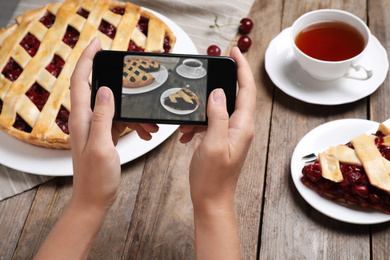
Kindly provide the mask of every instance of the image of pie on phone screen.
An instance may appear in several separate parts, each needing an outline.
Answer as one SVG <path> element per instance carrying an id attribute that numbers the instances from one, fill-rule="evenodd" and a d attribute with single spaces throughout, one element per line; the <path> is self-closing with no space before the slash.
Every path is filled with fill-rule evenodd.
<path id="1" fill-rule="evenodd" d="M 134 57 L 127 57 L 124 59 L 123 78 L 123 87 L 130 88 L 137 88 L 146 86 L 151 84 L 155 81 L 155 77 L 150 73 L 159 71 L 161 66 L 159 62 L 155 60 L 146 58 Z"/>

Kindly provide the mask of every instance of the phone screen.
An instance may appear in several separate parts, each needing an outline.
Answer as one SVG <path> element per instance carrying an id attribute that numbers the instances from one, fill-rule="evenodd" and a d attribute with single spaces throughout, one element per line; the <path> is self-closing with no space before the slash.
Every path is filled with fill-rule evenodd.
<path id="1" fill-rule="evenodd" d="M 120 117 L 126 119 L 150 119 L 199 122 L 206 122 L 207 84 L 207 74 L 208 60 L 204 58 L 172 57 L 166 56 L 146 56 L 126 55 L 123 59 L 122 93 L 121 98 Z"/>
<path id="2" fill-rule="evenodd" d="M 215 57 L 200 55 L 174 54 L 148 53 L 111 51 L 100 51 L 95 56 L 93 64 L 91 104 L 93 110 L 97 90 L 102 86 L 108 87 L 113 91 L 115 99 L 115 113 L 114 120 L 118 121 L 144 123 L 146 122 L 176 124 L 207 125 L 208 121 L 206 113 L 208 98 L 212 90 L 216 88 L 223 88 L 227 99 L 227 110 L 230 116 L 235 109 L 237 70 L 235 61 L 228 57 Z"/>

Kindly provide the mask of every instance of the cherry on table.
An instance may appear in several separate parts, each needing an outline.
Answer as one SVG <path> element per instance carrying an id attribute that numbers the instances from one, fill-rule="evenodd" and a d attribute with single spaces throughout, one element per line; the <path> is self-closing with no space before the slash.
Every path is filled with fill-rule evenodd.
<path id="1" fill-rule="evenodd" d="M 210 56 L 220 56 L 221 54 L 221 50 L 218 46 L 214 45 L 210 45 L 212 46 L 209 46 L 207 50 L 207 54 Z"/>
<path id="2" fill-rule="evenodd" d="M 248 34 L 252 29 L 254 24 L 253 23 L 251 19 L 247 18 L 243 18 L 240 22 L 239 30 L 241 33 Z"/>
<path id="3" fill-rule="evenodd" d="M 238 48 L 243 52 L 247 51 L 251 45 L 252 42 L 248 35 L 244 35 L 240 37 L 237 44 Z"/>

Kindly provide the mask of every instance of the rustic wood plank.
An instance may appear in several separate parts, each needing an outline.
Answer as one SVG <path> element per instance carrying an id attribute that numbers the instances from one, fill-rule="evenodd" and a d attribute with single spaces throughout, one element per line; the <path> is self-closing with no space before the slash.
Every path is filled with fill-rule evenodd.
<path id="1" fill-rule="evenodd" d="M 260 259 L 330 259 L 334 258 L 343 259 L 368 259 L 370 254 L 369 230 L 367 226 L 350 225 L 329 218 L 315 210 L 307 204 L 297 191 L 291 178 L 290 163 L 292 153 L 300 139 L 309 131 L 320 124 L 336 119 L 347 118 L 367 118 L 367 98 L 347 105 L 329 106 L 312 105 L 295 100 L 277 89 L 275 95 L 269 150 L 265 197 L 264 213 L 261 240 Z M 289 27 L 302 14 L 309 11 L 322 8 L 337 8 L 346 10 L 355 14 L 365 20 L 365 1 L 338 1 L 295 1 L 285 1 L 284 6 L 283 19 L 279 30 Z"/>
<path id="2" fill-rule="evenodd" d="M 368 1 L 368 16 L 369 26 L 372 33 L 382 44 L 389 54 L 390 49 L 390 34 L 388 29 L 390 24 L 390 5 L 389 1 L 383 0 L 376 0 L 372 1 Z M 390 96 L 390 81 L 387 77 L 385 81 L 380 87 L 370 98 L 370 117 L 374 120 L 380 122 L 390 118 L 390 102 L 388 97 Z M 387 222 L 380 225 L 374 225 L 372 228 L 372 259 L 387 259 L 389 255 L 388 241 L 390 240 L 390 228 Z"/>
<path id="3" fill-rule="evenodd" d="M 16 259 L 32 259 L 62 212 L 70 197 L 71 193 L 72 181 L 72 177 L 59 177 L 39 186 L 30 212 L 27 217 L 26 222 L 13 258 Z"/>
<path id="4" fill-rule="evenodd" d="M 35 196 L 37 188 L 30 190 L 16 196 L 11 197 L 5 200 L 0 203 L 0 237 L 2 238 L 0 242 L 0 259 L 11 259 L 18 244 L 20 235 L 21 235 L 27 216 L 29 212 Z"/>
<path id="5" fill-rule="evenodd" d="M 193 151 L 199 141 L 199 136 L 194 140 L 188 144 L 180 144 L 178 140 L 179 134 L 176 132 L 164 145 L 159 147 L 149 154 L 140 185 L 139 191 L 130 225 L 129 235 L 122 258 L 125 259 L 153 259 L 157 258 L 166 259 L 187 259 L 194 257 L 193 218 L 193 211 L 189 193 L 188 168 Z"/>

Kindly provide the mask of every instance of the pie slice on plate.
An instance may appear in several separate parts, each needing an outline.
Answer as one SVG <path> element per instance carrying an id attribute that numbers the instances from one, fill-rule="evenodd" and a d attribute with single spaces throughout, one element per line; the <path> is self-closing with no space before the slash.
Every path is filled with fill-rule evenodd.
<path id="1" fill-rule="evenodd" d="M 328 198 L 344 204 L 355 205 L 363 207 L 377 209 L 390 215 L 390 129 L 381 123 L 375 134 L 369 135 L 364 134 L 353 139 L 346 145 L 340 145 L 335 147 L 331 147 L 318 155 L 318 159 L 314 163 L 304 166 L 302 170 L 303 177 L 301 179 L 306 186 L 315 190 L 320 194 Z"/>
<path id="2" fill-rule="evenodd" d="M 70 137 L 68 127 L 68 118 L 71 111 L 69 86 L 70 78 L 79 57 L 84 49 L 95 36 L 100 38 L 103 49 L 130 51 L 162 52 L 169 53 L 173 49 L 176 39 L 169 27 L 155 15 L 139 7 L 128 2 L 120 2 L 105 0 L 68 0 L 63 3 L 52 3 L 35 10 L 28 11 L 16 18 L 16 23 L 5 29 L 0 28 L 0 129 L 17 138 L 28 143 L 49 148 L 70 149 Z"/>
<path id="3" fill-rule="evenodd" d="M 177 110 L 193 110 L 197 108 L 199 104 L 199 101 L 196 95 L 190 90 L 186 88 L 182 88 L 176 92 L 171 94 L 167 97 L 164 100 L 164 104 L 167 106 Z"/>

